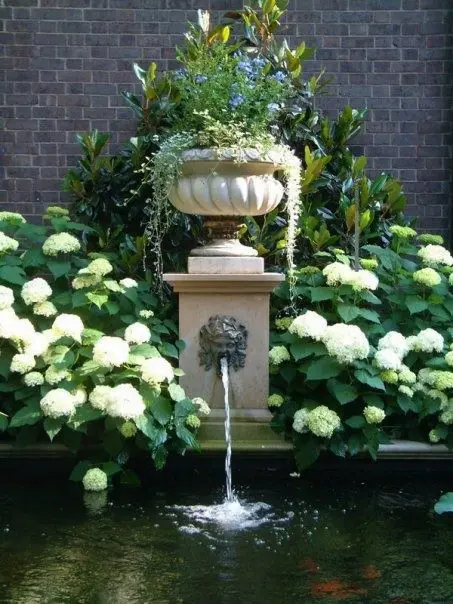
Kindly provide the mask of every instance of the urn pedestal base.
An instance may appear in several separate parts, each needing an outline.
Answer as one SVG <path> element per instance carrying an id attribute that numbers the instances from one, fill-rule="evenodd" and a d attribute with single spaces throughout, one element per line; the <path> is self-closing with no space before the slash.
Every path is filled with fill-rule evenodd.
<path id="1" fill-rule="evenodd" d="M 179 380 L 189 397 L 199 396 L 207 401 L 212 410 L 211 415 L 203 419 L 200 431 L 200 440 L 202 447 L 206 444 L 208 449 L 224 449 L 224 395 L 221 379 L 214 367 L 208 371 L 200 363 L 200 330 L 216 315 L 234 317 L 247 331 L 247 346 L 244 366 L 237 371 L 229 369 L 233 447 L 237 446 L 243 450 L 268 450 L 272 442 L 282 444 L 282 438 L 272 432 L 269 423 L 271 417 L 267 403 L 269 383 L 268 372 L 269 326 L 269 293 L 284 279 L 282 274 L 262 272 L 262 260 L 257 258 L 194 258 L 189 261 L 189 270 L 197 270 L 201 272 L 184 274 L 165 274 L 164 278 L 179 295 L 179 337 L 187 344 L 180 357 L 180 366 L 186 374 Z M 229 265 L 239 269 L 238 263 L 244 261 L 245 270 L 258 272 L 230 273 L 223 272 Z M 202 270 L 217 271 L 210 274 Z"/>

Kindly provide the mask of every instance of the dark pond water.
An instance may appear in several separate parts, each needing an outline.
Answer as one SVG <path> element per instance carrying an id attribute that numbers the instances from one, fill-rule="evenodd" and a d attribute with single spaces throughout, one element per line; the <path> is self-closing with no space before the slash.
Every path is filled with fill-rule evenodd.
<path id="1" fill-rule="evenodd" d="M 353 472 L 320 469 L 303 479 L 291 478 L 286 467 L 270 467 L 257 471 L 235 472 L 236 491 L 244 507 L 210 507 L 222 502 L 222 475 L 216 471 L 188 468 L 170 474 L 168 480 L 159 479 L 140 490 L 119 489 L 114 492 L 84 495 L 77 487 L 60 480 L 32 484 L 3 479 L 0 500 L 0 602 L 17 604 L 56 603 L 101 604 L 146 603 L 231 603 L 264 604 L 352 602 L 384 604 L 453 603 L 453 516 L 434 517 L 431 506 L 440 493 L 453 487 L 453 474 L 441 473 L 416 465 L 414 470 L 396 470 L 389 466 L 378 474 L 363 468 Z"/>

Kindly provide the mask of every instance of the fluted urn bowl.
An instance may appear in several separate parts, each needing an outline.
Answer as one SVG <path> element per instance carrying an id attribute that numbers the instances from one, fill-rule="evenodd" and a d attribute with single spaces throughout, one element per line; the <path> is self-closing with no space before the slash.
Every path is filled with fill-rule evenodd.
<path id="1" fill-rule="evenodd" d="M 192 251 L 192 255 L 223 256 L 257 255 L 255 250 L 240 244 L 235 235 L 238 229 L 239 217 L 263 215 L 273 210 L 282 200 L 284 190 L 282 185 L 273 175 L 282 168 L 280 153 L 270 151 L 263 155 L 257 149 L 243 149 L 239 158 L 234 150 L 228 149 L 207 148 L 186 150 L 182 155 L 183 162 L 180 175 L 170 192 L 169 199 L 173 206 L 183 213 L 207 216 L 205 222 L 211 242 L 207 245 Z"/>

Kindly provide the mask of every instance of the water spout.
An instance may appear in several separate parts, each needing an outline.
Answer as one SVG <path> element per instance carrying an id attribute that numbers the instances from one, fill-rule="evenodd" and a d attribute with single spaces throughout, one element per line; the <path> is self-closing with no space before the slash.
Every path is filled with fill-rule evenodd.
<path id="1" fill-rule="evenodd" d="M 229 397 L 229 386 L 228 363 L 228 359 L 224 356 L 220 360 L 221 377 L 224 390 L 225 423 L 225 431 L 226 451 L 225 462 L 226 484 L 226 500 L 230 502 L 234 501 L 232 489 L 232 481 L 231 458 L 232 452 L 231 429 Z"/>

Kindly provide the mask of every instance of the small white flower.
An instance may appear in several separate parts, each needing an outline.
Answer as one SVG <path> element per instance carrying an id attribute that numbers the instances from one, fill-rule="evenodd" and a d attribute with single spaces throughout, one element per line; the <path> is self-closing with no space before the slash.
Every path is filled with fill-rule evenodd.
<path id="1" fill-rule="evenodd" d="M 7 236 L 2 232 L 0 230 L 0 254 L 3 253 L 7 253 L 12 251 L 16 251 L 19 245 L 18 241 Z"/>
<path id="2" fill-rule="evenodd" d="M 34 358 L 32 355 L 23 353 L 25 354 L 17 354 L 13 356 L 10 367 L 10 371 L 22 374 L 25 374 L 29 372 L 34 368 L 36 363 Z"/>
<path id="3" fill-rule="evenodd" d="M 11 288 L 0 285 L 0 310 L 3 310 L 9 308 L 13 305 L 14 301 L 14 294 L 12 289 Z"/>
<path id="4" fill-rule="evenodd" d="M 279 365 L 283 362 L 290 360 L 290 355 L 288 351 L 285 346 L 273 346 L 269 352 L 269 358 L 270 362 L 274 365 Z"/>
<path id="5" fill-rule="evenodd" d="M 36 278 L 32 280 L 25 283 L 22 288 L 21 292 L 21 296 L 25 303 L 25 304 L 29 306 L 35 304 L 41 303 L 47 300 L 52 294 L 52 290 L 48 283 L 44 279 L 40 278 Z"/>
<path id="6" fill-rule="evenodd" d="M 386 414 L 383 410 L 375 406 L 368 406 L 364 408 L 363 414 L 368 424 L 378 424 L 382 422 L 385 418 Z"/>
<path id="7" fill-rule="evenodd" d="M 65 232 L 61 232 L 52 235 L 46 239 L 42 246 L 42 250 L 45 255 L 52 256 L 57 256 L 62 253 L 69 253 L 78 252 L 81 247 L 80 242 L 72 235 Z"/>
<path id="8" fill-rule="evenodd" d="M 325 331 L 322 340 L 328 351 L 329 355 L 337 359 L 340 363 L 349 364 L 353 363 L 355 360 L 364 359 L 368 356 L 370 349 L 369 343 L 365 335 L 358 326 L 340 323 L 332 326 L 328 326 Z"/>
<path id="9" fill-rule="evenodd" d="M 83 323 L 79 316 L 72 314 L 61 314 L 55 318 L 52 327 L 53 332 L 60 337 L 69 337 L 80 343 L 82 334 L 84 327 Z"/>
<path id="10" fill-rule="evenodd" d="M 192 399 L 192 403 L 197 407 L 197 412 L 198 414 L 203 416 L 207 416 L 210 414 L 211 410 L 209 406 L 205 400 L 199 397 L 196 397 Z"/>
<path id="11" fill-rule="evenodd" d="M 39 356 L 43 355 L 47 352 L 50 343 L 45 335 L 36 331 L 31 338 L 27 342 L 25 348 L 25 353 L 34 356 Z"/>
<path id="12" fill-rule="evenodd" d="M 443 336 L 433 329 L 428 327 L 427 329 L 420 331 L 417 336 L 412 336 L 407 339 L 410 349 L 419 352 L 424 352 L 428 353 L 437 352 L 443 352 L 444 342 Z"/>
<path id="13" fill-rule="evenodd" d="M 142 397 L 138 391 L 130 384 L 122 384 L 112 388 L 108 398 L 108 404 L 106 410 L 107 414 L 113 417 L 117 417 L 128 420 L 137 418 L 143 414 L 146 408 Z"/>
<path id="14" fill-rule="evenodd" d="M 381 350 L 388 349 L 393 351 L 401 359 L 403 359 L 409 351 L 409 346 L 404 336 L 398 332 L 394 331 L 390 331 L 378 341 L 378 349 Z"/>
<path id="15" fill-rule="evenodd" d="M 119 282 L 123 287 L 127 289 L 132 288 L 138 287 L 138 282 L 131 278 L 125 278 L 119 281 Z"/>
<path id="16" fill-rule="evenodd" d="M 152 357 L 144 361 L 141 366 L 142 375 L 142 379 L 149 384 L 156 385 L 165 381 L 170 382 L 174 379 L 174 373 L 172 365 L 167 360 L 162 357 Z"/>
<path id="17" fill-rule="evenodd" d="M 326 278 L 327 284 L 331 286 L 335 286 L 343 284 L 349 284 L 350 282 L 352 270 L 349 266 L 340 262 L 334 262 L 329 264 L 323 269 L 322 273 Z"/>
<path id="18" fill-rule="evenodd" d="M 376 365 L 379 369 L 388 370 L 393 370 L 397 371 L 401 369 L 401 360 L 397 353 L 390 349 L 383 349 L 377 351 L 375 355 L 374 360 Z"/>
<path id="19" fill-rule="evenodd" d="M 92 468 L 87 471 L 82 480 L 83 485 L 85 490 L 95 492 L 106 490 L 108 486 L 108 481 L 107 474 L 99 468 Z"/>
<path id="20" fill-rule="evenodd" d="M 17 323 L 18 319 L 13 308 L 7 308 L 0 311 L 0 338 L 7 339 L 12 338 L 14 325 Z"/>
<path id="21" fill-rule="evenodd" d="M 97 258 L 91 262 L 86 268 L 84 272 L 85 272 L 102 277 L 108 274 L 113 271 L 113 267 L 109 261 L 105 258 Z"/>
<path id="22" fill-rule="evenodd" d="M 453 258 L 450 253 L 447 249 L 440 245 L 434 245 L 430 244 L 423 247 L 419 249 L 418 254 L 422 261 L 429 266 L 436 266 L 440 264 L 448 266 L 453 266 Z"/>
<path id="23" fill-rule="evenodd" d="M 73 397 L 75 406 L 79 406 L 84 404 L 87 400 L 87 394 L 86 390 L 82 387 L 79 387 L 71 393 Z"/>
<path id="24" fill-rule="evenodd" d="M 128 326 L 125 331 L 125 339 L 128 343 L 133 344 L 140 344 L 150 341 L 151 333 L 148 327 L 142 323 L 137 322 Z"/>
<path id="25" fill-rule="evenodd" d="M 110 368 L 115 367 L 119 367 L 127 362 L 129 354 L 129 344 L 120 337 L 102 336 L 95 344 L 93 350 L 93 359 L 99 366 Z"/>
<path id="26" fill-rule="evenodd" d="M 90 394 L 88 399 L 91 405 L 98 410 L 105 411 L 110 401 L 110 396 L 112 389 L 111 387 L 103 385 L 97 385 Z"/>
<path id="27" fill-rule="evenodd" d="M 317 341 L 321 340 L 327 326 L 327 322 L 322 316 L 315 312 L 311 311 L 307 311 L 306 313 L 297 317 L 290 325 L 288 331 L 293 334 L 297 334 L 301 338 L 308 337 Z"/>
<path id="28" fill-rule="evenodd" d="M 293 418 L 293 425 L 292 423 L 293 430 L 299 433 L 305 433 L 309 431 L 308 427 L 307 427 L 309 411 L 306 409 L 301 409 L 296 411 Z"/>
<path id="29" fill-rule="evenodd" d="M 31 387 L 39 386 L 43 384 L 44 384 L 44 377 L 41 373 L 37 371 L 32 371 L 34 372 L 27 373 L 24 377 L 24 382 L 26 386 Z"/>
<path id="30" fill-rule="evenodd" d="M 58 388 L 49 391 L 41 400 L 40 403 L 41 409 L 44 415 L 49 417 L 56 418 L 73 415 L 75 409 L 74 398 L 66 389 Z"/>
<path id="31" fill-rule="evenodd" d="M 71 375 L 67 369 L 59 369 L 52 365 L 47 368 L 45 372 L 45 379 L 48 384 L 52 385 L 56 385 L 66 379 L 70 379 Z"/>
<path id="32" fill-rule="evenodd" d="M 53 303 L 49 301 L 44 301 L 33 306 L 33 314 L 40 316 L 49 317 L 53 316 L 57 314 L 57 309 Z"/>

